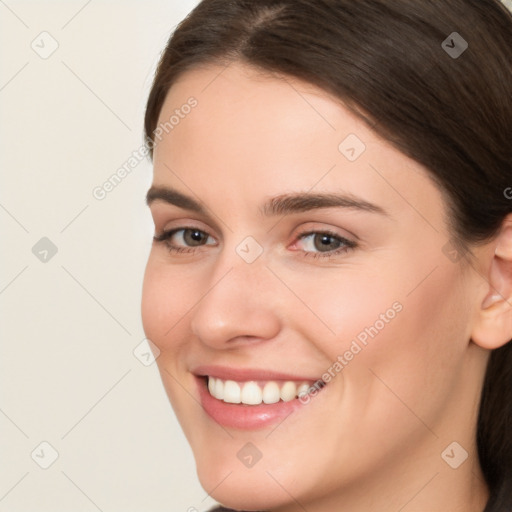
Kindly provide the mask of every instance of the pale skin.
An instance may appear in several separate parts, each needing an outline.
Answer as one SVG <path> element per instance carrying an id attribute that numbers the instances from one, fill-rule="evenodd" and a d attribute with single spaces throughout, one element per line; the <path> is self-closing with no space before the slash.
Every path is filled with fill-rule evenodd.
<path id="1" fill-rule="evenodd" d="M 479 398 L 489 352 L 512 339 L 512 218 L 508 217 L 496 239 L 474 248 L 475 259 L 472 266 L 463 258 L 454 263 L 443 250 L 452 235 L 445 221 L 445 206 L 440 192 L 424 168 L 385 142 L 337 100 L 320 89 L 291 78 L 264 75 L 236 62 L 227 67 L 214 65 L 187 71 L 170 90 L 159 118 L 162 123 L 193 95 L 199 104 L 155 146 L 153 186 L 171 188 L 200 202 L 206 213 L 198 213 L 157 199 L 150 204 L 156 235 L 171 229 L 190 228 L 204 232 L 203 243 L 192 247 L 182 231 L 166 242 L 154 242 L 144 280 L 142 312 L 146 335 L 162 351 L 157 362 L 167 394 L 194 453 L 200 483 L 216 500 L 230 507 L 248 510 L 296 511 L 405 512 L 482 512 L 489 495 L 477 458 L 475 437 Z M 203 364 L 290 371 L 320 377 L 349 347 L 352 340 L 397 301 L 404 307 L 305 407 L 277 426 L 251 431 L 219 427 L 202 409 L 191 368 Z M 329 207 L 268 217 L 260 210 L 270 198 L 292 193 L 347 194 L 377 206 L 386 213 L 351 208 Z M 314 243 L 326 230 L 333 235 L 331 247 L 344 246 L 338 236 L 358 244 L 329 257 Z M 367 149 L 352 163 L 338 148 L 348 134 L 355 134 Z M 246 468 L 235 455 L 250 440 L 264 456 L 253 468 Z M 250 265 L 236 251 L 237 246 L 250 235 L 264 250 Z M 440 455 L 454 440 L 469 454 L 455 470 Z M 169 244 L 189 252 L 170 252 Z"/>

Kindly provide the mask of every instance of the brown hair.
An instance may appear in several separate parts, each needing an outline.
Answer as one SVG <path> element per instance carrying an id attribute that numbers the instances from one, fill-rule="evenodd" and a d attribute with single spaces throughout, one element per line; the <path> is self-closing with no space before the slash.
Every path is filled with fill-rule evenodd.
<path id="1" fill-rule="evenodd" d="M 334 95 L 397 149 L 426 167 L 446 198 L 454 245 L 471 256 L 470 245 L 491 240 L 497 233 L 506 215 L 512 212 L 512 201 L 506 192 L 512 185 L 512 14 L 497 0 L 318 0 L 203 0 L 179 26 L 170 39 L 159 63 L 147 104 L 144 135 L 151 155 L 159 114 L 169 89 L 181 74 L 197 65 L 242 61 L 262 70 L 295 77 L 315 85 Z M 512 346 L 511 342 L 491 352 L 482 392 L 477 429 L 477 443 L 480 462 L 491 496 L 484 512 L 512 511 Z M 463 53 L 462 39 L 469 45 Z"/>

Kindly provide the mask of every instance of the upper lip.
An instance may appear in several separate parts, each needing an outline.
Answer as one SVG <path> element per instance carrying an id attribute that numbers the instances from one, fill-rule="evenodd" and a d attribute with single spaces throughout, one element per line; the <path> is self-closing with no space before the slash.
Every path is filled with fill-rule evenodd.
<path id="1" fill-rule="evenodd" d="M 225 380 L 231 380 L 241 382 L 253 380 L 254 381 L 276 380 L 291 381 L 316 381 L 321 379 L 314 377 L 302 375 L 297 375 L 278 372 L 266 369 L 248 368 L 237 368 L 225 366 L 209 365 L 201 365 L 193 369 L 192 373 L 198 376 L 209 376 Z"/>

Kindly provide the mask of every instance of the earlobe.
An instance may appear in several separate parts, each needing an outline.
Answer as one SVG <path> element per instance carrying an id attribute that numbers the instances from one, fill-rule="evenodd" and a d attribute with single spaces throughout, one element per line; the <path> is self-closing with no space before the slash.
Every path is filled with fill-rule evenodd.
<path id="1" fill-rule="evenodd" d="M 480 346 L 487 349 L 496 349 L 510 341 L 512 337 L 512 215 L 509 215 L 504 222 L 499 234 L 492 242 L 495 248 L 494 254 L 490 262 L 488 274 L 484 276 L 488 280 L 487 292 L 481 303 L 476 321 L 474 325 L 471 340 Z"/>

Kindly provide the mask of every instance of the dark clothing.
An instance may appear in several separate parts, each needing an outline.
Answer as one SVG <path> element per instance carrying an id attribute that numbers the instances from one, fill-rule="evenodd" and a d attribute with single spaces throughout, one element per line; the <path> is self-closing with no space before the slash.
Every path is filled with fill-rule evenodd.
<path id="1" fill-rule="evenodd" d="M 219 506 L 207 512 L 244 512 L 242 511 L 238 511 L 231 509 L 226 508 L 222 506 Z"/>

